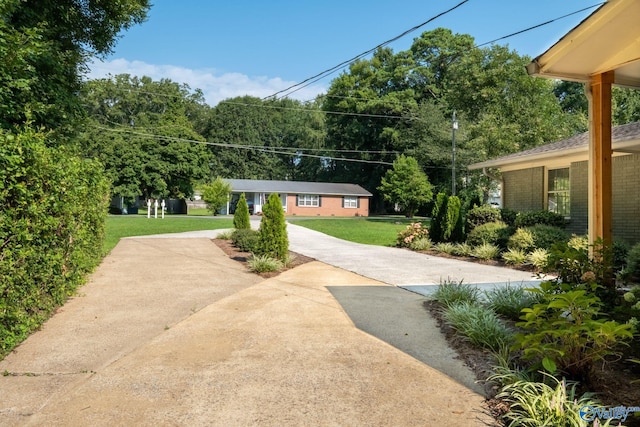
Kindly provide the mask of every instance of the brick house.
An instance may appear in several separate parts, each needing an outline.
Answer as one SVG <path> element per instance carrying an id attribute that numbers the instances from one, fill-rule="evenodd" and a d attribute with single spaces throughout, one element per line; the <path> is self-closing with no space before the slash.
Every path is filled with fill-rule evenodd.
<path id="1" fill-rule="evenodd" d="M 498 158 L 470 165 L 469 169 L 482 169 L 486 172 L 490 169 L 498 169 L 500 173 L 502 206 L 521 212 L 539 210 L 549 210 L 563 214 L 569 221 L 568 231 L 578 234 L 586 234 L 588 226 L 588 195 L 589 173 L 588 162 L 589 134 L 586 132 L 567 139 Z M 633 243 L 640 241 L 640 121 L 612 128 L 612 176 L 613 238 Z"/>
<path id="2" fill-rule="evenodd" d="M 255 214 L 260 213 L 264 204 L 271 193 L 279 193 L 286 216 L 369 216 L 369 198 L 373 195 L 360 186 L 355 184 L 290 181 L 262 180 L 226 179 L 232 189 L 231 196 L 225 212 L 233 213 L 240 195 L 244 193 L 251 212 Z"/>

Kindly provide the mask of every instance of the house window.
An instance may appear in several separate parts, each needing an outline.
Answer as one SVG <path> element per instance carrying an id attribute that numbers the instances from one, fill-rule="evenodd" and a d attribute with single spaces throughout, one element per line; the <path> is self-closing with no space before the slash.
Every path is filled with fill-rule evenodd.
<path id="1" fill-rule="evenodd" d="M 548 170 L 548 210 L 554 212 L 558 213 L 566 217 L 570 217 L 570 191 L 569 168 L 565 168 L 561 169 Z"/>
<path id="2" fill-rule="evenodd" d="M 302 195 L 298 195 L 297 198 L 297 206 L 314 207 L 319 207 L 320 205 L 320 196 L 318 195 L 308 195 L 304 194 Z"/>
<path id="3" fill-rule="evenodd" d="M 358 208 L 358 197 L 352 196 L 346 196 L 344 197 L 343 198 L 343 207 L 346 208 Z"/>

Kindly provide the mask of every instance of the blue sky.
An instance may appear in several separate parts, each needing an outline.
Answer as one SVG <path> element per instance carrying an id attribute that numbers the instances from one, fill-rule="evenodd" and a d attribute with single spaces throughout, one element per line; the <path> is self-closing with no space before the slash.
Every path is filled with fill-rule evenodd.
<path id="1" fill-rule="evenodd" d="M 114 52 L 101 62 L 91 63 L 89 77 L 96 78 L 123 73 L 149 76 L 155 79 L 166 78 L 203 90 L 208 103 L 213 106 L 223 99 L 245 95 L 264 97 L 360 54 L 458 4 L 461 0 L 401 0 L 394 2 L 378 0 L 232 0 L 152 0 L 153 4 L 146 22 L 122 33 Z M 407 49 L 420 33 L 439 27 L 450 28 L 453 32 L 473 35 L 478 45 L 600 3 L 596 0 L 470 0 L 459 8 L 389 45 L 396 52 Z M 538 56 L 592 12 L 594 8 L 496 43 L 508 46 L 522 55 Z M 308 100 L 327 89 L 334 74 L 292 95 L 295 99 Z"/>

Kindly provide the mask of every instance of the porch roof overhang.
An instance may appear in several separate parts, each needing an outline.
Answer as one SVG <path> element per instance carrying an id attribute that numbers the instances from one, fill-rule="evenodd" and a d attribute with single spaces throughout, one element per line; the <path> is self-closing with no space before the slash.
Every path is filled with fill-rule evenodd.
<path id="1" fill-rule="evenodd" d="M 554 45 L 527 65 L 528 74 L 535 76 L 582 82 L 589 82 L 593 76 L 614 71 L 614 84 L 626 87 L 640 88 L 640 27 L 638 23 L 640 19 L 640 0 L 609 0 L 567 34 Z"/>

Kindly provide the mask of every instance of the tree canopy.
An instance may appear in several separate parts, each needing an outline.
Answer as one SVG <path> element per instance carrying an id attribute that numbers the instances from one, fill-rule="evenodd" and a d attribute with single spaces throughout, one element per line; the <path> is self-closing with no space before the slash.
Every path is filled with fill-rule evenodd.
<path id="1" fill-rule="evenodd" d="M 393 162 L 393 168 L 387 171 L 383 177 L 379 189 L 383 195 L 385 200 L 397 205 L 403 210 L 408 218 L 412 218 L 421 206 L 425 205 L 433 199 L 432 188 L 427 176 L 420 168 L 417 161 L 412 157 L 406 157 L 402 154 L 397 160 Z"/>
<path id="2" fill-rule="evenodd" d="M 112 194 L 132 199 L 139 195 L 146 197 L 191 197 L 196 183 L 209 177 L 211 156 L 204 143 L 205 139 L 194 130 L 193 118 L 198 116 L 198 111 L 205 108 L 202 94 L 198 91 L 193 92 L 188 86 L 175 83 L 167 79 L 155 81 L 148 77 L 139 78 L 124 74 L 108 79 L 91 80 L 85 84 L 81 93 L 81 98 L 89 115 L 86 128 L 77 138 L 81 151 L 85 156 L 98 159 L 103 163 L 112 182 Z"/>

